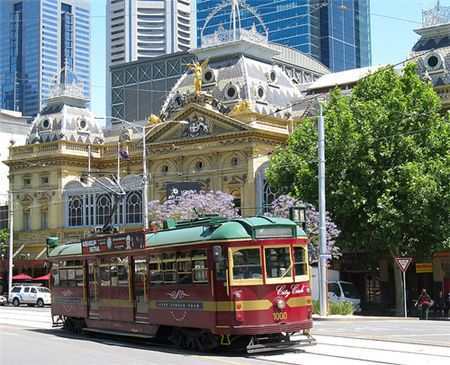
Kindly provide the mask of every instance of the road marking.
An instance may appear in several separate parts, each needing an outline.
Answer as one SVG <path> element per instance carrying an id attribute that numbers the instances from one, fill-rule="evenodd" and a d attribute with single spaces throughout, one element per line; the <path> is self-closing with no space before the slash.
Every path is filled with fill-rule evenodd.
<path id="1" fill-rule="evenodd" d="M 16 333 L 6 332 L 2 331 L 1 334 L 6 336 L 6 335 L 9 336 L 18 336 L 20 335 Z"/>
<path id="2" fill-rule="evenodd" d="M 221 359 L 220 358 L 216 358 L 211 356 L 193 355 L 193 357 L 196 357 L 208 360 L 210 360 L 222 362 L 230 364 L 245 365 L 246 365 L 245 363 L 241 362 L 234 361 Z"/>

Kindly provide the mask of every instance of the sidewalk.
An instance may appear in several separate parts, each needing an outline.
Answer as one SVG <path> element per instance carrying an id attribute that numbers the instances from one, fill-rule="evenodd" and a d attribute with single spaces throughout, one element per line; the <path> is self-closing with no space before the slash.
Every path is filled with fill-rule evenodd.
<path id="1" fill-rule="evenodd" d="M 321 316 L 317 314 L 312 314 L 313 321 L 331 321 L 350 320 L 355 321 L 359 320 L 364 321 L 389 320 L 416 320 L 416 321 L 420 320 L 419 317 L 412 316 L 412 317 L 388 316 L 373 316 L 351 315 L 337 315 Z M 428 320 L 431 321 L 450 321 L 450 318 L 446 317 L 429 317 Z"/>

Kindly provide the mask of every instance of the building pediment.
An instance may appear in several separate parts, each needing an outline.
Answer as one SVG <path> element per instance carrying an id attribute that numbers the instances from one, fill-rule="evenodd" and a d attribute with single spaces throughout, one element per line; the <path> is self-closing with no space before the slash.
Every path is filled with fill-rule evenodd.
<path id="1" fill-rule="evenodd" d="M 177 113 L 174 119 L 163 122 L 161 127 L 154 127 L 155 131 L 149 133 L 148 140 L 151 143 L 161 143 L 171 141 L 188 140 L 192 140 L 200 138 L 211 138 L 217 136 L 224 136 L 232 134 L 244 133 L 253 129 L 246 124 L 209 108 L 196 104 L 192 104 L 186 106 Z M 181 121 L 178 123 L 175 121 Z"/>

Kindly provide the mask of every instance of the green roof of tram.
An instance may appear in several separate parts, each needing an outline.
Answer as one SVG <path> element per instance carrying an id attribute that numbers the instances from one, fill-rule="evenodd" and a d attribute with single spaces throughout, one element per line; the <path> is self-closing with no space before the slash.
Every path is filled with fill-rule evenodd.
<path id="1" fill-rule="evenodd" d="M 184 227 L 179 227 L 152 232 L 146 232 L 146 246 L 151 248 L 161 246 L 197 242 L 240 240 L 250 240 L 254 238 L 254 232 L 259 228 L 280 226 L 296 228 L 297 237 L 306 237 L 306 233 L 292 221 L 284 218 L 264 217 L 253 217 L 249 218 L 236 218 L 229 221 L 222 220 L 199 221 L 198 223 L 192 222 L 193 227 L 186 223 Z M 49 250 L 49 257 L 81 255 L 82 251 L 80 242 L 71 244 L 66 244 L 55 247 L 53 250 Z"/>

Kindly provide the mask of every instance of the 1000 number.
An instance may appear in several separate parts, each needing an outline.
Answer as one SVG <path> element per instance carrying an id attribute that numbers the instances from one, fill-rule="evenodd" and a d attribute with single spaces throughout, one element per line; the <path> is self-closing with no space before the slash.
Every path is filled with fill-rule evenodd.
<path id="1" fill-rule="evenodd" d="M 276 321 L 282 320 L 286 320 L 288 317 L 287 312 L 274 312 L 273 315 L 273 319 Z"/>

